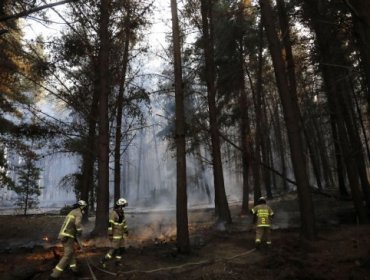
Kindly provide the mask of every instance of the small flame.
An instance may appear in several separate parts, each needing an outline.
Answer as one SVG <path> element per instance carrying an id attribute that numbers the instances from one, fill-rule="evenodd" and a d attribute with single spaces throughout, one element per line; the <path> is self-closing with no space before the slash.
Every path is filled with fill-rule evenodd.
<path id="1" fill-rule="evenodd" d="M 47 242 L 49 241 L 49 240 L 48 236 L 45 236 L 41 239 Z"/>

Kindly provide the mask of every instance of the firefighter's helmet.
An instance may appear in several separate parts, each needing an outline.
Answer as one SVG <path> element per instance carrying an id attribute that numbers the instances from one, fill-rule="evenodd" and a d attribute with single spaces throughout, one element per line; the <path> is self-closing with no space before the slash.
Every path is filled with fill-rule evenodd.
<path id="1" fill-rule="evenodd" d="M 128 204 L 127 200 L 123 198 L 119 198 L 116 203 L 116 206 L 123 207 L 127 206 Z"/>
<path id="2" fill-rule="evenodd" d="M 80 207 L 82 209 L 86 207 L 87 205 L 86 201 L 82 200 L 79 200 L 77 203 L 79 208 Z"/>
<path id="3" fill-rule="evenodd" d="M 266 203 L 266 198 L 262 196 L 258 199 L 258 203 L 261 204 Z"/>

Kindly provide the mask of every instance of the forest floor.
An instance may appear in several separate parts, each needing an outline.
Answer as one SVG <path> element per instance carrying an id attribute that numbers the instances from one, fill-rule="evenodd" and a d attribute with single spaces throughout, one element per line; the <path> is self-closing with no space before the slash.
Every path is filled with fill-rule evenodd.
<path id="1" fill-rule="evenodd" d="M 370 226 L 347 223 L 335 223 L 319 224 L 317 241 L 309 242 L 301 238 L 297 227 L 274 227 L 272 238 L 273 245 L 271 249 L 254 250 L 254 231 L 249 216 L 239 216 L 240 206 L 234 205 L 231 209 L 234 224 L 226 227 L 216 226 L 212 219 L 213 211 L 202 210 L 202 216 L 190 214 L 190 230 L 191 252 L 186 255 L 178 254 L 175 247 L 173 225 L 167 227 L 159 225 L 158 219 L 155 225 L 146 225 L 146 232 L 133 228 L 127 241 L 127 249 L 121 264 L 109 263 L 105 271 L 98 269 L 99 261 L 108 249 L 108 240 L 89 240 L 85 236 L 83 249 L 77 249 L 78 259 L 82 275 L 79 279 L 93 279 L 88 269 L 88 262 L 98 280 L 114 279 L 222 279 L 328 279 L 339 280 L 343 279 L 360 280 L 370 279 Z M 47 215 L 34 215 L 29 217 L 0 215 L 0 223 L 3 227 L 0 231 L 0 280 L 20 279 L 46 280 L 62 253 L 62 249 L 55 238 L 63 220 L 63 216 Z M 61 278 L 62 280 L 75 279 L 71 272 L 66 271 Z M 132 214 L 132 221 L 144 217 Z M 275 204 L 275 212 L 279 214 L 279 206 Z"/>

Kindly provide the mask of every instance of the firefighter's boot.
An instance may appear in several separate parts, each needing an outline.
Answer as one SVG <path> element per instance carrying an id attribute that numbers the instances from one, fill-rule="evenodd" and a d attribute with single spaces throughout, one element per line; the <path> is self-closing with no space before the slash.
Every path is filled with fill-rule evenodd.
<path id="1" fill-rule="evenodd" d="M 118 255 L 116 256 L 115 257 L 115 265 L 118 266 L 122 266 L 123 265 L 122 262 L 122 256 Z"/>
<path id="2" fill-rule="evenodd" d="M 106 268 L 107 265 L 106 264 L 107 260 L 104 256 L 100 261 L 100 265 L 102 268 Z"/>

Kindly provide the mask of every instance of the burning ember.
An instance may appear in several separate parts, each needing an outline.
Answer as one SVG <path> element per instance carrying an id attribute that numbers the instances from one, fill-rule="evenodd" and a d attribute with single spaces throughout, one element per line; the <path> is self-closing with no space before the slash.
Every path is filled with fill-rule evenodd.
<path id="1" fill-rule="evenodd" d="M 41 239 L 44 241 L 48 242 L 49 240 L 48 236 L 45 236 Z"/>

